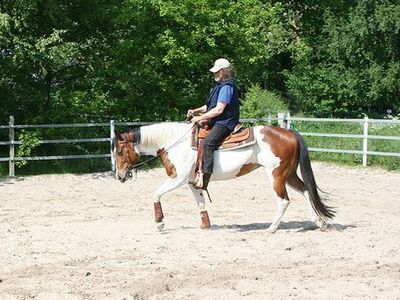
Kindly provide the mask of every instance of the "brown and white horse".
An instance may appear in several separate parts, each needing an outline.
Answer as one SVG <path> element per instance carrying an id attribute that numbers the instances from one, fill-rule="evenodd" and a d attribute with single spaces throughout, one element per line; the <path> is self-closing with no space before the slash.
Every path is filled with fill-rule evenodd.
<path id="1" fill-rule="evenodd" d="M 228 151 L 223 150 L 215 152 L 214 171 L 210 181 L 232 179 L 244 175 L 260 167 L 264 167 L 271 182 L 273 191 L 277 200 L 277 213 L 268 229 L 271 233 L 276 231 L 289 204 L 289 199 L 286 187 L 288 185 L 302 194 L 308 203 L 311 219 L 323 230 L 328 228 L 326 221 L 334 216 L 334 211 L 323 203 L 318 191 L 308 154 L 308 150 L 304 140 L 297 132 L 273 126 L 258 126 L 253 128 L 256 142 L 250 146 Z M 182 123 L 160 123 L 143 127 L 132 131 L 121 133 L 115 131 L 114 154 L 116 165 L 116 176 L 119 181 L 125 182 L 127 178 L 132 177 L 131 172 L 138 160 L 140 153 L 155 156 L 159 156 L 165 168 L 168 178 L 155 192 L 154 199 L 155 220 L 158 229 L 162 230 L 164 226 L 162 209 L 160 199 L 162 195 L 183 185 L 187 184 L 196 199 L 202 220 L 201 228 L 206 229 L 210 227 L 210 221 L 205 205 L 203 191 L 195 189 L 190 182 L 194 179 L 194 171 L 197 152 L 191 148 L 191 138 L 192 124 Z M 302 179 L 296 174 L 299 165 Z"/>

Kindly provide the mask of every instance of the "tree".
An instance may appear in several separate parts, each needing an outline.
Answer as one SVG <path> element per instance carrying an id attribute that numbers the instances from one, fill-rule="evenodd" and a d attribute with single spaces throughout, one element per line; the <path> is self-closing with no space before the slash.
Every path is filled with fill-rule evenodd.
<path id="1" fill-rule="evenodd" d="M 212 78 L 208 70 L 216 58 L 227 57 L 232 63 L 237 73 L 237 80 L 243 91 L 252 81 L 273 90 L 279 88 L 276 69 L 282 70 L 281 64 L 275 62 L 280 60 L 280 55 L 287 53 L 291 33 L 285 21 L 283 8 L 279 3 L 273 4 L 255 0 L 234 2 L 223 0 L 216 3 L 210 0 L 166 1 L 153 0 L 149 1 L 132 0 L 125 2 L 115 27 L 120 28 L 118 41 L 114 48 L 116 54 L 108 66 L 109 77 L 116 79 L 107 88 L 107 95 L 115 97 L 114 113 L 123 114 L 123 107 L 130 117 L 149 120 L 160 119 L 182 119 L 185 111 L 190 107 L 202 104 L 210 86 Z"/>
<path id="2" fill-rule="evenodd" d="M 108 23 L 103 10 L 105 1 L 74 1 L 52 0 L 26 1 L 19 0 L 2 2 L 0 6 L 1 11 L 0 20 L 0 50 L 4 53 L 0 59 L 2 68 L 0 86 L 1 94 L 0 111 L 3 118 L 10 113 L 16 115 L 18 120 L 38 122 L 63 120 L 74 115 L 70 98 L 71 93 L 75 93 L 83 88 L 81 80 L 91 71 L 93 58 L 98 42 L 106 29 L 104 25 Z M 107 11 L 112 6 L 108 4 Z"/>
<path id="3" fill-rule="evenodd" d="M 321 28 L 321 34 L 316 38 L 314 43 L 308 43 L 303 53 L 296 61 L 293 72 L 288 75 L 288 84 L 292 92 L 301 102 L 303 111 L 323 116 L 331 115 L 338 116 L 356 116 L 362 113 L 385 113 L 387 108 L 399 111 L 400 107 L 399 91 L 400 85 L 400 5 L 395 1 L 382 0 L 378 1 L 366 0 L 359 0 L 354 6 L 344 7 L 339 13 L 329 8 L 323 15 L 323 22 Z"/>

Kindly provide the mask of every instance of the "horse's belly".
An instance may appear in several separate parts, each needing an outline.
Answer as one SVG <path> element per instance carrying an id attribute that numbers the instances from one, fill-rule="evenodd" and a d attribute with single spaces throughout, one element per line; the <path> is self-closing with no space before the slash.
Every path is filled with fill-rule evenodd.
<path id="1" fill-rule="evenodd" d="M 257 164 L 257 161 L 254 149 L 250 149 L 246 150 L 246 149 L 230 151 L 226 151 L 220 152 L 216 150 L 214 160 L 214 165 L 213 180 L 223 180 L 237 177 L 240 172 L 244 166 L 251 164 Z"/>

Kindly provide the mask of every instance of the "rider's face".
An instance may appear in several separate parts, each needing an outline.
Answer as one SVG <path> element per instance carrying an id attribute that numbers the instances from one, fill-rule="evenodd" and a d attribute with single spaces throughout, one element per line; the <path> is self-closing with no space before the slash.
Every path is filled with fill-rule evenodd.
<path id="1" fill-rule="evenodd" d="M 214 79 L 217 83 L 218 82 L 221 80 L 221 70 L 220 70 L 217 72 L 213 73 Z"/>

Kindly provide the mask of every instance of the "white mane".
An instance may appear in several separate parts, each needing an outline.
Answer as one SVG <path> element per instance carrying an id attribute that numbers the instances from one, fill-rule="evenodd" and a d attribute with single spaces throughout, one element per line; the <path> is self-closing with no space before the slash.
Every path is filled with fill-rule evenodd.
<path id="1" fill-rule="evenodd" d="M 182 123 L 170 123 L 166 122 L 164 123 L 160 123 L 147 126 L 142 126 L 140 129 L 141 136 L 140 147 L 144 152 L 153 152 L 158 150 L 162 148 L 166 148 L 170 146 L 180 140 L 188 139 L 191 135 L 191 130 L 192 124 Z"/>

